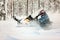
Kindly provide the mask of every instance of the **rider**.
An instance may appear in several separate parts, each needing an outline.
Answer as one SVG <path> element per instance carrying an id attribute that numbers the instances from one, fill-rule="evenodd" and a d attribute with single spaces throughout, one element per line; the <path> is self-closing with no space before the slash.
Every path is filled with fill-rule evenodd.
<path id="1" fill-rule="evenodd" d="M 42 25 L 43 24 L 44 24 L 48 22 L 49 20 L 48 16 L 44 10 L 41 10 L 40 12 L 36 17 Z M 39 16 L 40 16 L 42 17 L 38 19 Z"/>

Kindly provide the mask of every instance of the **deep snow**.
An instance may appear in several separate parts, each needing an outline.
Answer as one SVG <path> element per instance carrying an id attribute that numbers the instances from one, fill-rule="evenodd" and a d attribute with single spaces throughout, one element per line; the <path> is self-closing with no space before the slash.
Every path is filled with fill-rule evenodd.
<path id="1" fill-rule="evenodd" d="M 35 22 L 37 21 L 34 21 L 29 24 L 18 24 L 17 26 L 17 22 L 12 19 L 11 19 L 4 21 L 0 21 L 0 40 L 60 40 L 60 17 L 59 19 L 60 15 L 59 13 L 52 13 L 48 12 L 48 13 L 51 23 L 49 26 L 45 27 L 39 27 L 41 26 L 37 23 Z"/>

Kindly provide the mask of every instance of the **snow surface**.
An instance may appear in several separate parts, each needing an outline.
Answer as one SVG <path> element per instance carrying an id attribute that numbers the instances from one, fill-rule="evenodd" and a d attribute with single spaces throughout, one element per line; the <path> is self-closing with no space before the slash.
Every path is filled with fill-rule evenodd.
<path id="1" fill-rule="evenodd" d="M 60 40 L 60 17 L 59 19 L 60 15 L 59 13 L 52 13 L 48 12 L 49 17 L 51 22 L 51 24 L 49 24 L 49 25 L 45 27 L 41 27 L 38 23 L 35 22 L 37 21 L 34 21 L 29 24 L 19 24 L 15 21 L 12 19 L 11 19 L 4 21 L 0 21 L 0 40 Z"/>

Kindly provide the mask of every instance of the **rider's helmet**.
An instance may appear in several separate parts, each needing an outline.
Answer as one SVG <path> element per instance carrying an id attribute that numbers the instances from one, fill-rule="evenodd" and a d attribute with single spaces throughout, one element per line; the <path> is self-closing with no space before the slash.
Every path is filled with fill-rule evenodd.
<path id="1" fill-rule="evenodd" d="M 43 15 L 47 13 L 43 10 L 41 10 L 40 13 L 40 15 Z"/>

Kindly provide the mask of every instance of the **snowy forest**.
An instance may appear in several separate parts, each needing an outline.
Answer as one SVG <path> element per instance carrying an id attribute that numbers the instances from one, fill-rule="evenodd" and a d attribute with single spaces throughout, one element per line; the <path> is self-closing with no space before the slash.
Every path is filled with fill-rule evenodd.
<path id="1" fill-rule="evenodd" d="M 60 17 L 59 19 L 60 15 L 60 0 L 0 0 L 0 40 L 60 40 Z M 41 15 L 41 9 L 43 9 L 43 13 Z M 37 16 L 35 15 L 40 14 Z"/>
<path id="2" fill-rule="evenodd" d="M 5 12 L 5 16 L 3 17 L 8 18 L 9 18 L 9 15 L 11 17 L 16 14 L 16 15 L 20 15 L 18 16 L 23 15 L 29 15 L 34 13 L 40 9 L 42 8 L 47 11 L 51 11 L 56 12 L 56 11 L 60 12 L 60 0 L 42 0 L 44 1 L 40 0 L 0 0 L 0 10 L 4 10 Z"/>

